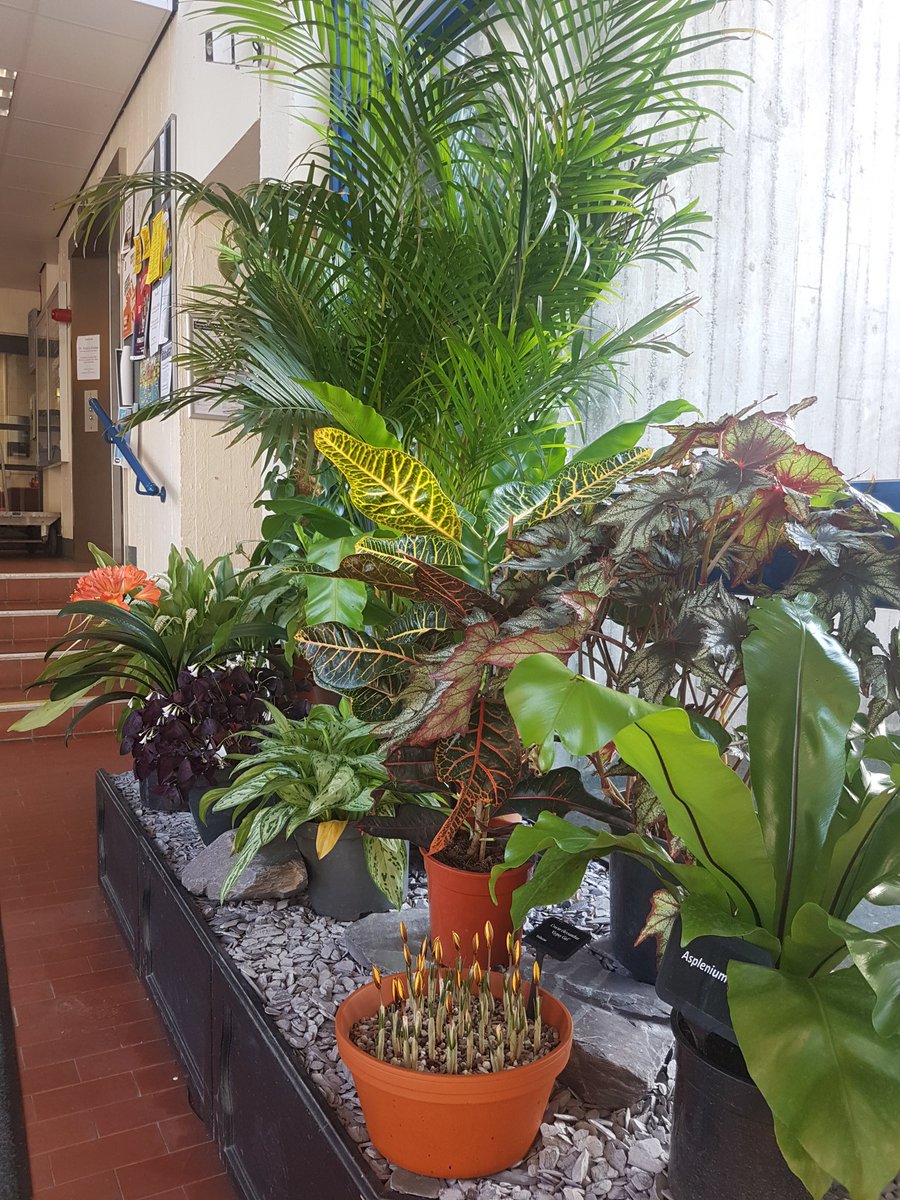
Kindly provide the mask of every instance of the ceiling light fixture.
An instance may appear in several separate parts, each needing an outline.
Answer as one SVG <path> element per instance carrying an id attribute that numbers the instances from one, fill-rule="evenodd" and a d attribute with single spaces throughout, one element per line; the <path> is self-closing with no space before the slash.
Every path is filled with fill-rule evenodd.
<path id="1" fill-rule="evenodd" d="M 5 117 L 9 115 L 17 76 L 17 72 L 15 70 L 0 68 L 0 117 Z"/>

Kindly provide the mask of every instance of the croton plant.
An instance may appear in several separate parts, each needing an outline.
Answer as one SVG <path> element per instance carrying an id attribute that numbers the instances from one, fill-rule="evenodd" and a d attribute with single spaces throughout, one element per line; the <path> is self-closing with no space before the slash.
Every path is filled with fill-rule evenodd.
<path id="1" fill-rule="evenodd" d="M 900 558 L 890 517 L 848 484 L 829 458 L 795 442 L 789 421 L 808 401 L 785 412 L 745 411 L 716 421 L 666 427 L 672 444 L 657 453 L 635 446 L 647 423 L 629 440 L 620 427 L 592 444 L 541 484 L 506 483 L 488 492 L 476 514 L 453 503 L 428 469 L 388 436 L 374 446 L 332 427 L 316 430 L 316 446 L 347 482 L 351 506 L 374 526 L 334 568 L 304 566 L 321 577 L 363 582 L 391 603 L 381 624 L 363 628 L 327 621 L 300 630 L 296 638 L 319 683 L 344 695 L 389 751 L 388 766 L 397 789 L 440 791 L 454 802 L 452 813 L 436 830 L 434 812 L 400 813 L 384 834 L 403 832 L 439 853 L 468 831 L 468 859 L 475 868 L 485 859 L 490 819 L 509 808 L 530 812 L 578 807 L 608 819 L 612 803 L 634 800 L 609 747 L 592 756 L 603 786 L 593 796 L 574 767 L 553 767 L 555 744 L 538 753 L 524 745 L 503 699 L 503 685 L 510 670 L 537 652 L 564 662 L 579 654 L 583 669 L 655 702 L 680 701 L 705 735 L 721 741 L 743 682 L 741 648 L 751 599 L 777 586 L 767 573 L 782 555 L 788 565 L 777 585 L 789 594 L 815 590 L 825 617 L 889 705 L 889 663 L 866 628 L 879 599 L 900 605 Z M 648 804 L 632 804 L 642 828 L 661 820 L 652 795 Z M 566 745 L 563 713 L 558 738 Z"/>

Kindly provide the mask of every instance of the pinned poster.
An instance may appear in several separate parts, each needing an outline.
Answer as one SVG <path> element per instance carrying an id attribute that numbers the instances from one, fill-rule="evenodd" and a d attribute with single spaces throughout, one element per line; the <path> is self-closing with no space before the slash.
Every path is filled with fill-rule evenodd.
<path id="1" fill-rule="evenodd" d="M 147 339 L 147 354 L 154 355 L 158 352 L 161 341 L 162 293 L 161 284 L 155 284 L 151 290 L 150 312 Z"/>
<path id="2" fill-rule="evenodd" d="M 76 341 L 76 380 L 81 381 L 92 381 L 101 379 L 101 334 L 96 334 L 77 336 Z"/>
<path id="3" fill-rule="evenodd" d="M 132 240 L 134 228 L 134 217 L 135 199 L 134 194 L 130 194 L 124 202 L 121 214 L 121 244 L 123 253 L 126 252 Z"/>
<path id="4" fill-rule="evenodd" d="M 154 215 L 150 233 L 149 259 L 147 279 L 148 284 L 154 284 L 161 278 L 163 271 L 163 265 L 167 236 L 165 213 L 161 210 Z"/>
<path id="5" fill-rule="evenodd" d="M 160 355 L 153 355 L 145 358 L 140 362 L 137 405 L 139 409 L 155 403 L 160 399 Z"/>
<path id="6" fill-rule="evenodd" d="M 146 224 L 141 228 L 139 236 L 141 243 L 141 249 L 140 258 L 142 263 L 149 259 L 151 244 L 151 233 L 150 226 Z"/>
<path id="7" fill-rule="evenodd" d="M 132 248 L 124 253 L 122 266 L 123 278 L 123 294 L 122 333 L 123 339 L 129 339 L 134 329 L 135 308 L 136 300 L 136 282 L 134 268 L 134 253 Z"/>
<path id="8" fill-rule="evenodd" d="M 173 344 L 169 342 L 160 349 L 160 400 L 166 400 L 171 396 L 173 379 Z"/>

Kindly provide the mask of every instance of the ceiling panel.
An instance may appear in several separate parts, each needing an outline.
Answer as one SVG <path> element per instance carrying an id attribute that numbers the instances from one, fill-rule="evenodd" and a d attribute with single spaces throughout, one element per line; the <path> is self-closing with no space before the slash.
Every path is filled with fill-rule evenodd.
<path id="1" fill-rule="evenodd" d="M 19 157 L 39 159 L 47 162 L 71 165 L 81 167 L 85 160 L 90 161 L 96 151 L 96 134 L 10 116 L 4 148 L 8 154 Z"/>
<path id="2" fill-rule="evenodd" d="M 120 109 L 124 97 L 117 92 L 86 84 L 60 83 L 46 76 L 30 73 L 17 78 L 11 116 L 92 132 L 101 136 L 96 139 L 97 149 Z"/>
<path id="3" fill-rule="evenodd" d="M 170 0 L 0 0 L 0 66 L 19 71 L 10 116 L 0 121 L 0 287 L 35 287 L 42 263 L 56 257 L 55 235 L 64 215 L 54 204 L 72 195 L 82 183 L 171 12 Z"/>
<path id="4" fill-rule="evenodd" d="M 141 41 L 123 37 L 99 30 L 35 15 L 33 19 L 25 68 L 60 81 L 97 84 L 108 90 L 127 91 L 146 57 L 147 46 Z"/>
<path id="5" fill-rule="evenodd" d="M 0 9 L 0 29 L 2 33 L 0 40 L 0 67 L 16 70 L 23 69 L 33 17 L 28 12 L 8 9 Z"/>

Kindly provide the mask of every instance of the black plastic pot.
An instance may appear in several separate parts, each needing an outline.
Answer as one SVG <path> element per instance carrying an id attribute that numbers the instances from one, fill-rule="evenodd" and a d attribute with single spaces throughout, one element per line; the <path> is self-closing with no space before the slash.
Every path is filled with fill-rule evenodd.
<path id="1" fill-rule="evenodd" d="M 308 902 L 315 913 L 344 921 L 351 921 L 369 913 L 390 911 L 392 905 L 372 881 L 365 858 L 361 833 L 351 825 L 347 826 L 337 843 L 324 859 L 319 859 L 316 852 L 317 823 L 309 822 L 299 827 L 296 835 L 308 872 Z M 408 881 L 408 865 L 403 887 L 405 893 Z"/>
<path id="2" fill-rule="evenodd" d="M 638 946 L 634 945 L 645 925 L 651 909 L 653 894 L 662 887 L 657 876 L 639 860 L 626 854 L 613 852 L 609 856 L 610 943 L 613 956 L 638 981 L 653 984 L 657 980 L 657 941 L 652 937 Z"/>
<path id="3" fill-rule="evenodd" d="M 673 1100 L 673 1121 L 667 1185 L 673 1200 L 810 1200 L 808 1191 L 787 1166 L 775 1139 L 772 1115 L 757 1086 L 749 1079 L 738 1049 L 713 1036 L 709 1043 L 721 1050 L 722 1062 L 715 1062 L 697 1046 L 690 1027 L 680 1014 L 673 1013 L 672 1024 L 676 1039 L 676 1076 Z"/>
<path id="4" fill-rule="evenodd" d="M 157 775 L 155 771 L 151 771 L 147 778 L 139 782 L 140 799 L 142 807 L 151 811 L 163 811 L 167 812 L 187 810 L 187 806 L 181 803 L 174 807 L 169 801 L 161 797 L 157 792 Z"/>
<path id="5" fill-rule="evenodd" d="M 224 833 L 231 831 L 234 809 L 225 810 L 220 812 L 213 809 L 207 812 L 204 821 L 200 815 L 200 803 L 208 791 L 212 790 L 210 785 L 204 783 L 191 789 L 188 796 L 188 805 L 200 836 L 205 845 L 209 845 Z"/>

